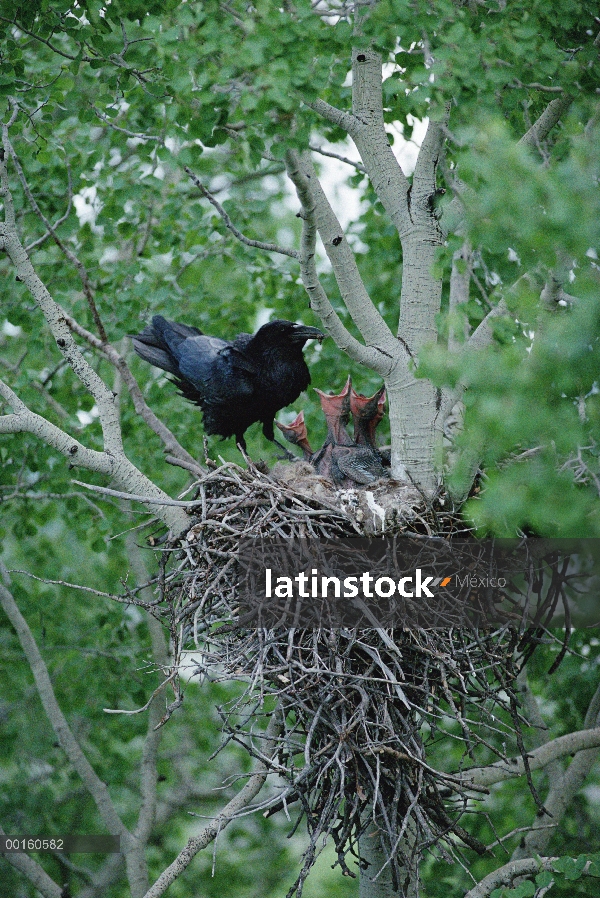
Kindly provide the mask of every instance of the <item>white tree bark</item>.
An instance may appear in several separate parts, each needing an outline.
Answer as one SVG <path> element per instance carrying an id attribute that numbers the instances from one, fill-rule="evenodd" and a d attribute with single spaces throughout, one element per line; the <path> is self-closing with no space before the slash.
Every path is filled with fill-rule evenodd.
<path id="1" fill-rule="evenodd" d="M 95 803 L 101 818 L 110 834 L 120 836 L 122 849 L 125 859 L 132 898 L 142 898 L 147 889 L 148 875 L 143 842 L 129 832 L 119 816 L 105 783 L 97 776 L 78 743 L 56 699 L 48 671 L 32 634 L 8 589 L 0 583 L 0 604 L 16 631 L 25 656 L 31 668 L 40 699 L 58 741 Z M 53 894 L 50 889 L 46 894 Z"/>
<path id="2" fill-rule="evenodd" d="M 596 742 L 591 734 L 600 733 L 600 685 L 596 691 L 588 707 L 584 722 L 586 726 L 595 728 L 568 735 L 578 736 L 574 750 L 568 754 L 576 754 L 568 767 L 559 774 L 551 778 L 550 785 L 544 803 L 553 824 L 558 825 L 563 818 L 573 799 L 598 760 L 598 748 L 600 741 Z M 513 855 L 513 860 L 545 853 L 553 831 L 543 825 L 548 822 L 545 818 L 537 817 L 531 830 L 524 839 L 522 845 L 518 846 Z M 558 739 L 546 744 L 551 746 L 559 741 Z M 590 734 L 586 740 L 584 733 Z"/>
<path id="3" fill-rule="evenodd" d="M 433 202 L 436 186 L 436 169 L 443 145 L 443 132 L 439 123 L 430 122 L 418 158 L 411 186 L 394 156 L 385 129 L 382 94 L 382 59 L 374 50 L 360 48 L 352 52 L 352 113 L 345 113 L 322 101 L 309 104 L 317 113 L 346 130 L 353 140 L 376 193 L 397 229 L 403 252 L 403 272 L 396 346 L 392 347 L 380 327 L 364 322 L 364 308 L 373 309 L 372 301 L 361 291 L 345 290 L 343 266 L 354 272 L 356 263 L 344 239 L 340 241 L 345 253 L 336 267 L 328 243 L 331 231 L 323 220 L 317 219 L 317 227 L 333 265 L 344 300 L 363 337 L 390 356 L 387 366 L 371 366 L 384 377 L 389 401 L 392 453 L 392 475 L 400 479 L 411 479 L 428 495 L 438 487 L 441 468 L 441 439 L 443 419 L 440 412 L 438 391 L 426 380 L 415 377 L 414 366 L 422 346 L 437 341 L 436 316 L 440 309 L 442 282 L 432 271 L 437 249 L 442 243 L 442 233 L 435 215 Z M 313 184 L 312 197 L 323 194 L 321 188 Z M 305 215 L 311 206 L 301 197 Z M 321 204 L 314 202 L 317 211 Z"/>
<path id="4" fill-rule="evenodd" d="M 600 744 L 600 727 L 596 727 L 567 734 L 545 743 L 532 751 L 528 752 L 528 766 L 531 771 L 541 769 L 559 758 L 598 748 Z M 522 757 L 513 757 L 507 762 L 499 761 L 485 767 L 470 768 L 461 772 L 459 777 L 463 783 L 486 787 L 525 774 L 525 767 Z"/>
<path id="5" fill-rule="evenodd" d="M 0 194 L 4 202 L 5 220 L 0 225 L 0 248 L 6 252 L 14 266 L 17 278 L 27 287 L 43 315 L 61 353 L 75 375 L 91 394 L 98 408 L 104 443 L 104 452 L 99 452 L 88 449 L 46 419 L 30 410 L 5 383 L 0 382 L 0 395 L 12 408 L 13 414 L 0 417 L 0 433 L 29 432 L 50 445 L 70 460 L 71 465 L 85 468 L 107 475 L 122 489 L 152 499 L 169 500 L 168 496 L 130 462 L 123 449 L 118 404 L 115 396 L 87 361 L 76 344 L 69 324 L 60 308 L 36 273 L 18 235 L 14 208 L 3 155 L 0 161 Z M 178 533 L 186 529 L 189 523 L 186 513 L 180 508 L 167 505 L 149 506 L 173 532 Z M 3 125 L 4 141 L 8 144 L 8 125 Z"/>
<path id="6" fill-rule="evenodd" d="M 390 864 L 386 862 L 386 856 L 381 846 L 378 828 L 374 825 L 360 837 L 360 857 L 368 865 L 361 870 L 359 886 L 359 898 L 418 898 L 418 872 L 416 868 L 417 860 L 414 868 L 400 867 L 400 873 L 401 882 L 398 883 L 399 889 L 395 887 Z M 414 843 L 411 834 L 407 833 L 403 843 L 406 849 Z"/>
<path id="7" fill-rule="evenodd" d="M 266 760 L 258 763 L 254 772 L 240 791 L 198 835 L 190 838 L 186 846 L 169 866 L 164 870 L 156 881 L 145 894 L 144 898 L 160 898 L 174 881 L 178 878 L 191 862 L 197 853 L 209 845 L 230 822 L 248 806 L 263 786 L 271 769 L 270 762 L 277 750 L 277 738 L 281 725 L 277 714 L 273 714 L 265 734 L 265 745 L 263 755 Z"/>
<path id="8" fill-rule="evenodd" d="M 311 300 L 311 306 L 322 319 L 327 330 L 336 341 L 352 358 L 385 376 L 396 364 L 400 354 L 394 337 L 369 297 L 359 272 L 353 253 L 345 238 L 341 227 L 318 180 L 309 155 L 290 152 L 288 156 L 288 173 L 295 186 L 303 208 L 302 216 L 304 221 L 301 263 L 303 282 Z M 316 235 L 317 230 L 321 237 L 345 303 L 362 335 L 366 345 L 353 338 L 343 326 L 319 281 L 314 260 Z"/>

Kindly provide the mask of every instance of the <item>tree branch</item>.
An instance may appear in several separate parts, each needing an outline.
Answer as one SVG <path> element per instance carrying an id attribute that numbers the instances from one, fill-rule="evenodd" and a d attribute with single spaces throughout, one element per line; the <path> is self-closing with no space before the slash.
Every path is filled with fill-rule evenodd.
<path id="1" fill-rule="evenodd" d="M 449 303 L 450 325 L 448 337 L 448 348 L 450 352 L 457 352 L 465 344 L 465 339 L 461 340 L 457 339 L 455 329 L 456 321 L 454 320 L 459 306 L 464 305 L 469 301 L 469 292 L 473 258 L 473 254 L 470 244 L 467 240 L 461 248 L 454 253 L 450 280 Z M 465 317 L 463 331 L 463 335 L 466 339 L 467 334 L 468 322 Z"/>
<path id="2" fill-rule="evenodd" d="M 444 127 L 447 123 L 449 115 L 449 109 L 442 123 L 429 120 L 426 133 L 420 148 L 413 176 L 411 198 L 411 207 L 414 203 L 419 206 L 426 204 L 433 195 L 436 189 L 436 172 L 439 159 L 443 148 L 445 136 Z"/>
<path id="3" fill-rule="evenodd" d="M 373 304 L 360 275 L 354 255 L 344 236 L 343 231 L 321 187 L 308 152 L 301 155 L 291 150 L 288 156 L 288 173 L 295 187 L 302 206 L 306 225 L 303 237 L 303 256 L 306 289 L 324 309 L 326 327 L 328 318 L 332 336 L 341 338 L 339 345 L 351 354 L 356 351 L 359 361 L 368 365 L 383 376 L 393 368 L 403 356 L 406 362 L 408 357 Z M 345 330 L 319 286 L 314 267 L 314 226 L 318 230 L 331 263 L 344 302 L 367 345 L 367 349 L 353 339 Z"/>
<path id="4" fill-rule="evenodd" d="M 111 459 L 106 453 L 88 449 L 78 441 L 44 418 L 31 411 L 4 382 L 0 380 L 0 395 L 12 408 L 15 413 L 0 417 L 0 433 L 9 433 L 28 432 L 38 437 L 76 464 L 111 477 L 112 471 Z"/>
<path id="5" fill-rule="evenodd" d="M 600 747 L 600 725 L 593 728 L 578 731 L 561 736 L 542 745 L 528 753 L 528 763 L 531 771 L 540 770 L 558 758 Z M 486 787 L 510 779 L 521 776 L 525 773 L 525 765 L 522 757 L 514 757 L 509 760 L 508 765 L 502 760 L 485 767 L 475 767 L 462 771 L 459 776 L 466 786 L 470 782 L 476 785 Z M 593 754 L 597 758 L 597 751 Z"/>
<path id="6" fill-rule="evenodd" d="M 302 206 L 303 229 L 300 259 L 302 280 L 310 299 L 311 307 L 321 319 L 325 328 L 340 348 L 356 361 L 374 369 L 382 360 L 377 350 L 365 346 L 353 337 L 345 327 L 332 305 L 319 279 L 315 262 L 315 254 L 317 227 L 315 220 L 314 208 L 310 205 L 312 197 L 306 187 L 305 181 L 300 175 L 297 157 L 289 157 L 289 175 L 297 190 Z"/>
<path id="7" fill-rule="evenodd" d="M 110 833 L 121 837 L 129 875 L 132 894 L 137 896 L 144 893 L 136 886 L 138 882 L 140 864 L 145 864 L 140 845 L 124 825 L 111 799 L 105 783 L 97 776 L 72 732 L 64 715 L 57 701 L 47 669 L 33 636 L 12 595 L 4 585 L 0 584 L 0 603 L 16 632 L 25 656 L 31 668 L 40 700 L 58 741 L 73 767 L 80 777 L 94 802 L 105 825 Z"/>
<path id="8" fill-rule="evenodd" d="M 58 306 L 36 273 L 17 234 L 12 197 L 9 187 L 6 166 L 3 158 L 0 162 L 0 195 L 4 198 L 5 210 L 5 221 L 0 227 L 0 235 L 3 239 L 3 246 L 15 268 L 19 279 L 29 290 L 46 320 L 59 350 L 74 372 L 97 402 L 106 450 L 117 453 L 123 451 L 118 411 L 114 396 L 83 356 L 76 345 Z M 7 126 L 3 125 L 4 140 L 8 143 Z"/>
<path id="9" fill-rule="evenodd" d="M 553 870 L 553 864 L 559 859 L 555 857 L 530 858 L 516 861 L 511 861 L 484 877 L 475 887 L 466 893 L 465 898 L 487 898 L 494 890 L 504 886 L 510 886 L 514 880 L 522 876 L 538 874 L 542 870 Z"/>
<path id="10" fill-rule="evenodd" d="M 408 201 L 410 185 L 392 151 L 385 128 L 383 113 L 382 82 L 382 68 L 380 55 L 372 50 L 354 48 L 352 56 L 352 71 L 353 75 L 352 100 L 354 117 L 361 123 L 361 127 L 348 132 L 352 136 L 374 189 L 401 237 L 409 230 L 411 225 Z"/>
<path id="11" fill-rule="evenodd" d="M 86 340 L 89 344 L 111 362 L 119 373 L 131 397 L 136 412 L 157 435 L 163 443 L 165 453 L 169 453 L 188 464 L 195 474 L 200 475 L 206 472 L 201 465 L 182 447 L 170 430 L 155 414 L 147 404 L 136 380 L 123 357 L 114 346 L 107 342 L 105 343 L 78 323 L 72 316 L 59 306 L 66 322 L 71 331 Z"/>
<path id="12" fill-rule="evenodd" d="M 169 498 L 156 485 L 142 474 L 126 457 L 123 447 L 118 405 L 116 398 L 85 358 L 77 346 L 62 310 L 37 275 L 18 236 L 13 202 L 3 152 L 0 161 L 0 194 L 4 201 L 5 220 L 0 225 L 0 247 L 6 251 L 17 272 L 18 278 L 26 285 L 44 316 L 60 352 L 77 377 L 97 403 L 104 441 L 104 452 L 88 449 L 47 420 L 29 410 L 6 384 L 0 382 L 0 394 L 11 406 L 15 414 L 0 417 L 0 433 L 30 432 L 69 458 L 72 463 L 113 477 L 119 486 L 147 497 L 164 500 Z M 188 523 L 185 513 L 178 509 L 164 507 L 156 513 L 172 529 L 178 532 L 186 528 Z M 8 142 L 8 123 L 3 125 L 3 139 Z"/>
<path id="13" fill-rule="evenodd" d="M 523 668 L 517 679 L 520 696 L 520 701 L 524 709 L 527 720 L 534 728 L 534 739 L 537 746 L 549 743 L 548 728 L 542 716 L 538 702 L 529 685 L 527 678 L 527 669 Z M 545 765 L 545 774 L 550 782 L 558 780 L 564 772 L 564 768 L 561 762 L 557 759 Z M 586 727 L 593 726 L 586 723 Z"/>
<path id="14" fill-rule="evenodd" d="M 234 235 L 238 240 L 248 246 L 261 249 L 270 252 L 274 252 L 288 256 L 294 259 L 298 260 L 300 254 L 295 250 L 279 246 L 279 245 L 251 239 L 242 234 L 239 230 L 233 223 L 225 210 L 215 197 L 208 190 L 197 176 L 188 166 L 184 165 L 183 168 L 195 185 L 206 199 L 211 203 L 221 217 L 225 225 Z"/>
<path id="15" fill-rule="evenodd" d="M 34 32 L 27 30 L 22 23 L 17 23 L 13 20 L 0 15 L 0 21 L 13 26 L 23 33 L 31 37 L 37 41 L 45 45 L 60 57 L 74 61 L 80 57 L 67 53 L 61 50 L 46 39 L 45 39 Z M 94 61 L 94 57 L 82 56 L 80 61 L 89 62 Z"/>
<path id="16" fill-rule="evenodd" d="M 26 853 L 20 853 L 6 852 L 2 851 L 0 854 L 13 867 L 24 875 L 27 879 L 40 893 L 45 898 L 64 898 L 64 891 L 45 871 L 42 866 Z M 4 829 L 0 825 L 0 834 L 7 835 Z"/>
<path id="17" fill-rule="evenodd" d="M 68 182 L 67 207 L 64 213 L 52 224 L 52 228 L 48 230 L 39 238 L 27 245 L 26 250 L 29 255 L 35 249 L 41 245 L 51 236 L 56 232 L 59 226 L 67 220 L 71 212 L 73 195 L 71 169 L 68 158 L 65 154 L 65 162 Z"/>
<path id="18" fill-rule="evenodd" d="M 598 759 L 598 752 L 595 747 L 582 746 L 567 768 L 559 775 L 552 778 L 550 788 L 544 804 L 554 824 L 558 825 L 563 818 L 572 801 Z M 536 818 L 531 831 L 525 838 L 522 847 L 518 846 L 512 857 L 517 858 L 539 854 L 545 851 L 552 833 L 540 827 L 540 818 Z M 587 727 L 599 727 L 582 731 L 591 733 L 600 731 L 600 685 L 599 685 L 589 705 L 584 722 Z"/>
<path id="19" fill-rule="evenodd" d="M 321 147 L 318 147 L 311 144 L 309 147 L 310 150 L 326 157 L 333 158 L 338 160 L 353 167 L 359 172 L 366 173 L 365 167 L 360 163 L 334 152 L 325 150 Z"/>
<path id="20" fill-rule="evenodd" d="M 463 353 L 484 349 L 492 344 L 494 336 L 492 323 L 495 318 L 510 314 L 504 298 L 501 298 L 497 305 L 489 311 L 467 341 L 461 348 Z M 459 381 L 453 389 L 444 392 L 441 409 L 442 420 L 446 420 L 457 402 L 461 401 L 466 385 L 463 381 Z"/>
<path id="21" fill-rule="evenodd" d="M 107 342 L 108 338 L 95 303 L 93 291 L 86 268 L 76 255 L 60 238 L 56 230 L 56 226 L 51 223 L 41 210 L 30 189 L 15 151 L 8 137 L 8 127 L 3 132 L 3 142 L 5 149 L 10 155 L 22 185 L 25 194 L 34 212 L 44 224 L 48 233 L 65 256 L 73 265 L 77 271 L 81 280 L 83 290 L 99 334 L 102 340 Z M 17 107 L 16 101 L 11 101 L 13 106 Z M 69 195 L 69 209 L 71 204 L 71 199 Z M 58 224 L 65 219 L 59 219 Z"/>
<path id="22" fill-rule="evenodd" d="M 552 100 L 537 120 L 521 138 L 518 143 L 531 149 L 537 147 L 548 135 L 568 109 L 573 101 L 573 96 L 566 94 Z"/>
<path id="23" fill-rule="evenodd" d="M 222 830 L 246 808 L 264 785 L 271 768 L 269 760 L 261 760 L 257 765 L 255 771 L 240 791 L 199 835 L 189 839 L 187 845 L 172 863 L 166 868 L 143 898 L 159 898 L 187 867 L 196 855 L 216 838 Z M 264 754 L 270 760 L 278 750 L 277 737 L 281 726 L 277 713 L 273 713 L 265 733 L 266 743 Z"/>
<path id="24" fill-rule="evenodd" d="M 157 766 L 158 750 L 163 731 L 160 725 L 163 710 L 156 694 L 150 704 L 140 772 L 140 789 L 142 801 L 133 835 L 141 844 L 146 845 L 151 834 L 156 814 L 158 773 Z M 166 672 L 169 665 L 168 650 L 162 624 L 147 612 L 146 619 L 151 638 L 153 659 L 158 671 Z M 131 532 L 126 535 L 127 554 L 137 583 L 148 583 L 150 578 L 135 538 Z M 147 585 L 139 594 L 149 603 L 155 599 L 151 589 Z M 145 891 L 150 884 L 146 882 Z"/>
<path id="25" fill-rule="evenodd" d="M 354 139 L 363 126 L 360 120 L 355 116 L 349 113 L 343 111 L 320 99 L 312 102 L 305 102 L 305 105 L 310 108 L 323 118 L 333 124 L 343 129 Z"/>
<path id="26" fill-rule="evenodd" d="M 133 489 L 144 498 L 140 501 L 147 501 L 160 519 L 176 533 L 188 528 L 189 518 L 181 508 L 171 506 L 172 500 L 132 464 L 123 453 L 98 452 L 87 448 L 55 425 L 30 410 L 4 382 L 0 381 L 0 395 L 13 408 L 14 414 L 0 416 L 0 433 L 29 432 L 68 458 L 71 465 L 86 468 L 112 478 L 126 489 Z"/>

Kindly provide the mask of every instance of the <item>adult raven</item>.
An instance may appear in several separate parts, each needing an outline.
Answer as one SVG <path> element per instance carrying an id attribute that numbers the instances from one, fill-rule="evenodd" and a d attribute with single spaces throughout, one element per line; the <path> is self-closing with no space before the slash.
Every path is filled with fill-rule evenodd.
<path id="1" fill-rule="evenodd" d="M 226 438 L 234 435 L 238 444 L 246 451 L 244 433 L 251 424 L 261 421 L 264 436 L 288 452 L 275 438 L 273 424 L 277 412 L 295 401 L 310 382 L 310 373 L 303 356 L 303 345 L 310 339 L 322 340 L 325 335 L 318 329 L 284 320 L 275 320 L 264 325 L 253 335 L 241 333 L 231 342 L 205 334 L 195 327 L 167 320 L 157 314 L 142 333 L 132 338 L 135 351 L 147 362 L 171 374 L 182 395 L 202 408 L 205 432 Z"/>

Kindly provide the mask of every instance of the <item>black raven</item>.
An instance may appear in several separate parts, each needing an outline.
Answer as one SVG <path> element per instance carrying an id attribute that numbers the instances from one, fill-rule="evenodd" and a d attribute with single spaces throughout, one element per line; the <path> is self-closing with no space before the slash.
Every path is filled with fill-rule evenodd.
<path id="1" fill-rule="evenodd" d="M 244 433 L 252 423 L 262 422 L 264 436 L 288 452 L 274 437 L 274 417 L 279 410 L 294 402 L 310 382 L 310 373 L 303 356 L 303 347 L 308 339 L 324 339 L 324 334 L 318 329 L 284 320 L 275 320 L 264 325 L 253 335 L 241 333 L 231 342 L 204 334 L 195 327 L 167 320 L 157 314 L 142 333 L 132 338 L 135 351 L 147 362 L 172 374 L 176 385 L 184 397 L 202 408 L 205 432 L 226 438 L 234 435 L 238 444 L 246 451 Z"/>

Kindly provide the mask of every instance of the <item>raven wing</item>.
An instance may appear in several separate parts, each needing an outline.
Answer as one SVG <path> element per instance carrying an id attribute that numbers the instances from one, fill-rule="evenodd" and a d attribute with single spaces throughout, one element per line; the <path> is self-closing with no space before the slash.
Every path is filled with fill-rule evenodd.
<path id="1" fill-rule="evenodd" d="M 203 403 L 216 407 L 226 403 L 234 406 L 237 402 L 245 402 L 254 394 L 254 384 L 253 375 L 257 373 L 255 366 L 229 343 L 219 338 L 202 335 L 189 337 L 180 345 L 178 361 L 180 376 L 190 383 L 199 393 Z"/>
<path id="2" fill-rule="evenodd" d="M 379 457 L 369 448 L 362 446 L 334 446 L 332 454 L 332 465 L 334 479 L 338 479 L 339 474 L 348 478 L 361 485 L 365 485 L 373 482 L 386 474 Z"/>
<path id="3" fill-rule="evenodd" d="M 156 315 L 140 334 L 132 336 L 133 346 L 138 355 L 150 364 L 176 376 L 180 374 L 178 363 L 180 345 L 188 338 L 202 335 L 202 331 L 194 327 L 167 320 L 160 315 Z"/>

